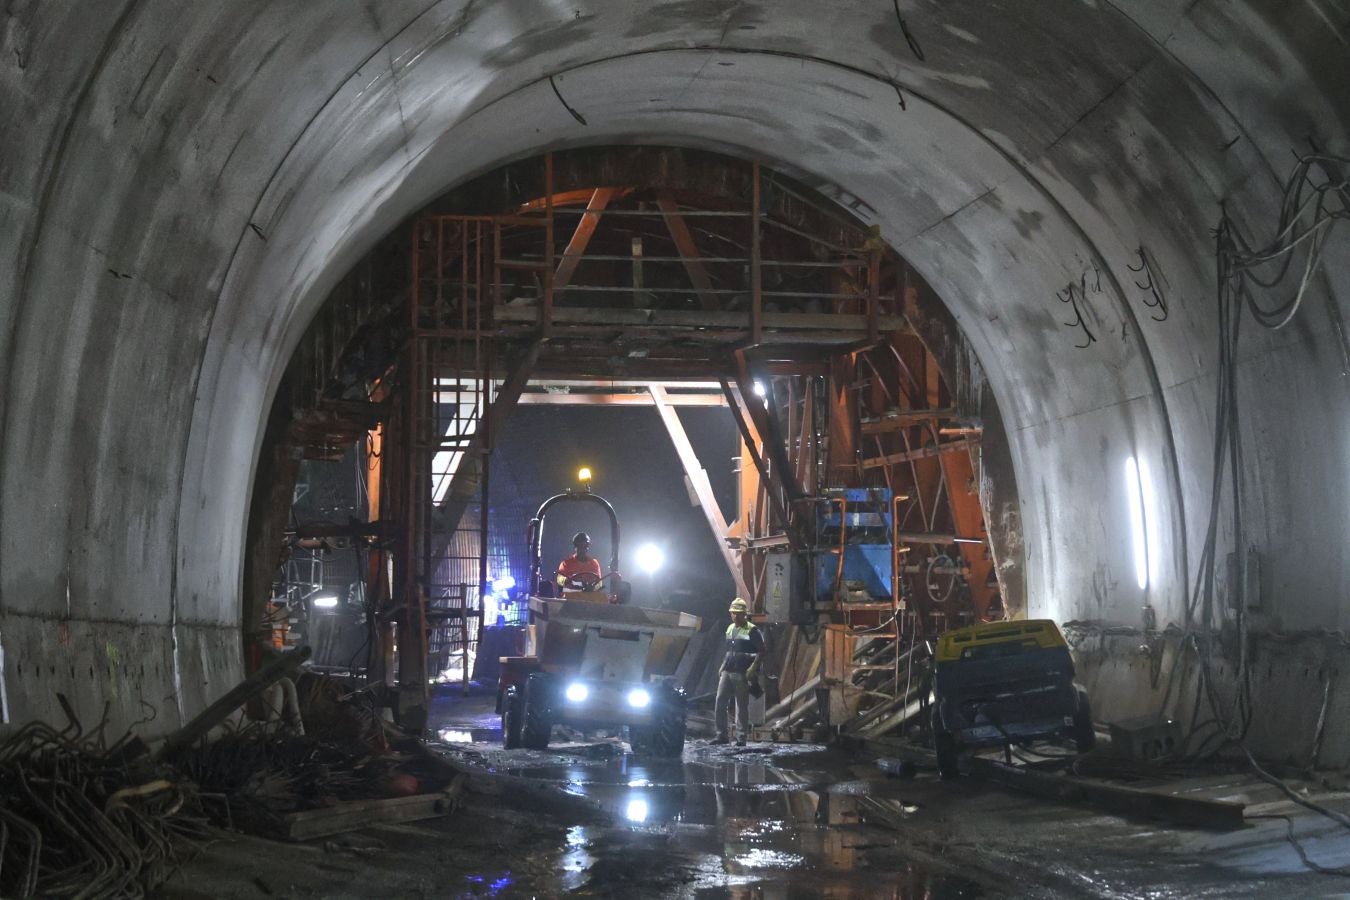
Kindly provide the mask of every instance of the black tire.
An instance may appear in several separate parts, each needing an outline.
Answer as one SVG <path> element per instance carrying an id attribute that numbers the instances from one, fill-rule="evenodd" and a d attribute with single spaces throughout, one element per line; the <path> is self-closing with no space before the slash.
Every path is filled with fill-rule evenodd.
<path id="1" fill-rule="evenodd" d="M 506 693 L 502 715 L 502 723 L 503 745 L 505 749 L 516 749 L 522 747 L 522 732 L 524 716 L 524 696 L 519 687 L 511 687 Z"/>
<path id="2" fill-rule="evenodd" d="M 638 755 L 649 755 L 662 758 L 677 758 L 682 755 L 686 734 L 686 698 L 682 691 L 667 689 L 663 690 L 655 721 L 646 726 L 629 726 L 629 741 L 634 753 Z"/>
<path id="3" fill-rule="evenodd" d="M 527 684 L 523 706 L 521 741 L 524 747 L 534 750 L 543 750 L 547 748 L 552 730 L 552 724 L 548 718 L 547 685 L 537 676 L 531 676 Z"/>
<path id="4" fill-rule="evenodd" d="M 959 747 L 954 737 L 943 727 L 940 717 L 935 708 L 932 718 L 932 727 L 934 748 L 940 777 L 944 780 L 952 780 L 959 777 Z"/>
<path id="5" fill-rule="evenodd" d="M 682 755 L 686 733 L 686 722 L 682 706 L 666 711 L 650 731 L 650 752 L 655 756 L 663 758 L 677 758 Z"/>
<path id="6" fill-rule="evenodd" d="M 634 754 L 640 756 L 645 756 L 652 753 L 651 726 L 644 726 L 630 725 L 628 729 L 628 738 L 631 749 Z"/>
<path id="7" fill-rule="evenodd" d="M 1077 692 L 1078 696 L 1078 702 L 1073 719 L 1072 735 L 1078 753 L 1087 753 L 1093 750 L 1096 744 L 1096 736 L 1092 718 L 1089 699 L 1085 690 L 1079 688 Z"/>

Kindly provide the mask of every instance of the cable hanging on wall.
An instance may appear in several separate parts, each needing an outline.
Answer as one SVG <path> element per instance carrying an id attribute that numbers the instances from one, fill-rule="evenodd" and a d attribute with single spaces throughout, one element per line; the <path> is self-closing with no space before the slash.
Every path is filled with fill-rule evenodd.
<path id="1" fill-rule="evenodd" d="M 1230 705 L 1223 702 L 1212 670 L 1216 625 L 1215 593 L 1220 571 L 1217 547 L 1225 475 L 1230 496 L 1232 545 L 1239 559 L 1244 547 L 1240 478 L 1243 471 L 1237 384 L 1237 357 L 1243 306 L 1264 328 L 1279 329 L 1291 322 L 1301 306 L 1328 239 L 1338 222 L 1350 218 L 1350 183 L 1342 173 L 1350 158 L 1322 153 L 1315 151 L 1299 158 L 1285 185 L 1274 235 L 1260 246 L 1243 233 L 1224 204 L 1215 232 L 1218 329 L 1218 371 L 1210 501 L 1205 540 L 1193 587 L 1188 594 L 1179 652 L 1175 657 L 1163 698 L 1163 709 L 1167 708 L 1178 667 L 1188 650 L 1194 652 L 1201 666 L 1190 731 L 1182 742 L 1182 753 L 1194 758 L 1207 758 L 1226 746 L 1237 746 L 1260 778 L 1278 787 L 1302 805 L 1350 828 L 1350 818 L 1303 798 L 1259 764 L 1245 742 L 1254 717 L 1248 649 L 1248 618 L 1244 578 L 1233 578 L 1230 589 L 1238 636 L 1238 656 L 1235 675 L 1236 689 Z M 1292 272 L 1298 272 L 1297 287 L 1288 299 L 1271 304 L 1259 297 L 1283 284 Z M 1207 736 L 1192 750 L 1192 741 L 1203 731 Z M 1210 717 L 1202 719 L 1201 703 L 1209 706 Z M 1326 869 L 1309 864 L 1316 870 L 1344 874 L 1348 871 Z M 1149 262 L 1141 251 L 1141 266 L 1147 271 Z M 1314 181 L 1315 171 L 1323 180 Z"/>
<path id="2" fill-rule="evenodd" d="M 1350 218 L 1350 183 L 1342 173 L 1341 167 L 1350 165 L 1350 158 L 1313 152 L 1300 158 L 1286 184 L 1276 233 L 1266 245 L 1257 247 L 1243 234 L 1223 206 L 1217 230 L 1219 291 L 1246 305 L 1257 322 L 1266 328 L 1279 329 L 1288 324 L 1297 312 L 1305 296 L 1313 272 L 1321 260 L 1326 240 L 1337 222 Z M 1253 290 L 1253 286 L 1269 290 L 1284 281 L 1292 268 L 1300 250 L 1304 251 L 1300 277 L 1294 296 L 1272 306 L 1263 306 Z M 1313 183 L 1313 169 L 1319 170 L 1325 180 Z"/>

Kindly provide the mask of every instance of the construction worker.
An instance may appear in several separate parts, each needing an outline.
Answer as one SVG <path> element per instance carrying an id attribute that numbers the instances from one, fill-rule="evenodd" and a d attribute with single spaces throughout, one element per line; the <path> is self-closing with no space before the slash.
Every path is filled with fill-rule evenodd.
<path id="1" fill-rule="evenodd" d="M 584 532 L 579 532 L 573 537 L 574 554 L 561 560 L 557 570 L 556 581 L 560 588 L 569 585 L 588 590 L 592 589 L 602 578 L 601 566 L 597 559 L 589 555 L 590 537 Z"/>
<path id="2" fill-rule="evenodd" d="M 749 711 L 750 685 L 756 678 L 765 642 L 760 631 L 748 618 L 748 605 L 744 599 L 737 597 L 730 605 L 732 620 L 726 631 L 725 656 L 721 667 L 715 705 L 715 721 L 717 734 L 713 744 L 727 744 L 729 739 L 728 709 L 734 698 L 736 705 L 737 746 L 745 746 L 749 728 Z"/>

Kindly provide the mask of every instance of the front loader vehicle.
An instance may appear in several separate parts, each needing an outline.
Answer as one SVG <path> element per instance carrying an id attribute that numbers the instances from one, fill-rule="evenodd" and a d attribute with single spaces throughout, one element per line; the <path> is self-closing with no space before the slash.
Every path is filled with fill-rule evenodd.
<path id="1" fill-rule="evenodd" d="M 583 729 L 626 726 L 634 753 L 678 757 L 684 745 L 686 697 L 673 677 L 689 641 L 699 628 L 700 618 L 686 613 L 607 604 L 575 599 L 554 600 L 532 596 L 530 600 L 536 656 L 502 658 L 503 696 L 501 702 L 503 741 L 507 748 L 545 749 L 554 725 L 563 724 Z"/>
<path id="2" fill-rule="evenodd" d="M 980 624 L 950 631 L 940 635 L 935 656 L 932 732 L 939 770 L 943 778 L 957 777 L 959 753 L 964 749 L 994 746 L 1028 745 L 1036 741 L 1059 738 L 1072 738 L 1079 753 L 1091 750 L 1096 743 L 1087 691 L 1074 683 L 1075 671 L 1068 647 L 1055 622 L 1046 619 Z"/>
<path id="3" fill-rule="evenodd" d="M 691 637 L 699 630 L 700 618 L 686 613 L 625 605 L 624 585 L 618 573 L 619 524 L 611 504 L 587 490 L 572 490 L 545 500 L 530 525 L 529 537 L 531 558 L 529 648 L 525 657 L 502 657 L 498 704 L 505 748 L 546 749 L 554 725 L 564 724 L 582 729 L 626 727 L 634 753 L 668 757 L 680 756 L 684 745 L 686 697 L 673 678 Z M 613 547 L 608 574 L 598 580 L 585 572 L 564 584 L 561 599 L 540 596 L 542 585 L 540 551 L 544 519 L 549 509 L 568 500 L 599 503 L 609 514 Z"/>

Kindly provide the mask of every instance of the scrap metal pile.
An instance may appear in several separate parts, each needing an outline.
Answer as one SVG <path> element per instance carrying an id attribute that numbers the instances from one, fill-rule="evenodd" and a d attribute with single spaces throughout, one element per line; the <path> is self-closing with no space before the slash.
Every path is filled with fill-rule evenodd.
<path id="1" fill-rule="evenodd" d="M 145 745 L 130 735 L 106 747 L 103 723 L 86 737 L 67 705 L 69 724 L 61 732 L 40 721 L 27 725 L 0 744 L 0 897 L 140 897 L 168 878 L 192 843 L 206 835 L 206 822 L 200 817 L 192 785 L 183 782 L 174 772 L 150 760 Z"/>
<path id="2" fill-rule="evenodd" d="M 345 690 L 328 679 L 306 674 L 300 678 L 299 722 L 283 718 L 222 727 L 220 708 L 233 713 L 241 698 L 254 700 L 268 684 L 253 678 L 209 712 L 217 720 L 209 725 L 200 717 L 169 737 L 155 752 L 131 732 L 110 745 L 106 743 L 107 709 L 99 726 L 86 735 L 65 697 L 59 697 L 69 721 L 61 731 L 43 722 L 31 722 L 0 743 L 0 897 L 140 898 L 162 885 L 217 827 L 298 841 L 389 821 L 423 818 L 452 812 L 463 780 L 455 770 L 423 750 L 416 738 L 397 738 L 392 749 L 367 697 Z"/>
<path id="3" fill-rule="evenodd" d="M 215 825 L 286 840 L 294 837 L 291 826 L 296 813 L 337 807 L 352 801 L 408 796 L 444 788 L 454 777 L 421 754 L 381 753 L 355 741 L 329 741 L 313 735 L 288 735 L 260 723 L 182 752 L 174 758 L 175 767 L 199 789 L 202 806 Z"/>

